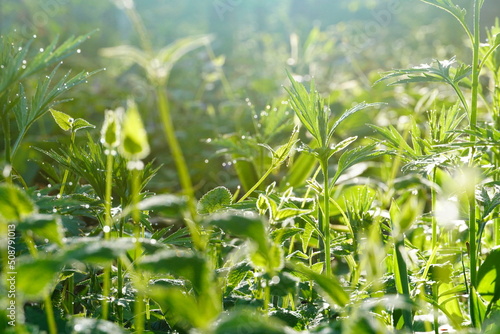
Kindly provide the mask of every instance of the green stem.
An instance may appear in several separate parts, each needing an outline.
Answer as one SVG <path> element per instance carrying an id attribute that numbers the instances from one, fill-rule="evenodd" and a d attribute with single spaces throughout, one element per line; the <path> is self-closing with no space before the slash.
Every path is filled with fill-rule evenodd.
<path id="1" fill-rule="evenodd" d="M 196 218 L 196 207 L 193 187 L 188 168 L 180 145 L 175 135 L 175 130 L 171 116 L 167 95 L 165 90 L 159 86 L 156 90 L 160 115 L 162 121 L 167 142 L 170 148 L 177 170 L 182 188 L 188 199 L 188 207 L 192 218 Z"/>
<path id="2" fill-rule="evenodd" d="M 439 314 L 438 309 L 439 302 L 438 297 L 438 284 L 439 283 L 435 282 L 432 284 L 432 288 L 433 298 L 435 302 L 433 306 L 433 322 L 434 332 L 435 334 L 439 334 L 439 327 L 438 318 Z"/>
<path id="3" fill-rule="evenodd" d="M 69 314 L 72 315 L 74 314 L 74 275 L 71 275 L 67 280 L 67 291 L 66 306 Z"/>
<path id="4" fill-rule="evenodd" d="M 469 239 L 470 277 L 471 289 L 469 292 L 469 299 L 472 325 L 476 327 L 480 326 L 479 314 L 475 314 L 477 309 L 475 303 L 477 300 L 474 295 L 473 292 L 477 284 L 477 259 L 476 230 L 476 212 L 475 189 L 476 181 L 474 176 L 470 183 L 472 185 L 468 192 L 469 206 Z M 478 94 L 479 80 L 479 55 L 480 33 L 480 27 L 479 23 L 480 19 L 481 0 L 474 0 L 474 28 L 473 51 L 472 78 L 472 90 L 470 114 L 470 130 L 476 129 L 477 121 Z M 470 168 L 474 165 L 474 145 L 471 148 L 471 157 L 469 163 Z M 477 139 L 472 134 L 469 139 L 472 144 Z"/>
<path id="5" fill-rule="evenodd" d="M 407 302 L 410 302 L 410 295 L 408 274 L 407 267 L 406 263 L 403 257 L 401 249 L 404 249 L 404 235 L 396 236 L 397 240 L 394 245 L 395 257 L 397 264 L 395 270 L 397 270 L 401 287 L 398 292 L 404 296 Z M 409 305 L 406 305 L 402 311 L 404 322 L 404 327 L 413 333 L 412 311 L 408 309 Z"/>
<path id="6" fill-rule="evenodd" d="M 55 320 L 52 303 L 51 298 L 49 293 L 47 293 L 44 298 L 45 310 L 47 317 L 48 324 L 49 330 L 49 334 L 57 334 L 57 326 Z"/>
<path id="7" fill-rule="evenodd" d="M 140 239 L 141 241 L 140 213 L 138 209 L 140 186 L 140 175 L 138 170 L 134 169 L 132 172 L 132 217 L 135 226 L 134 231 L 135 242 L 134 263 L 137 264 L 140 260 L 142 249 Z M 142 292 L 142 285 L 141 281 L 142 277 L 140 273 L 136 273 L 137 277 L 136 286 L 137 291 L 134 309 L 135 316 L 134 319 L 135 333 L 142 334 L 144 330 L 144 296 Z"/>
<path id="8" fill-rule="evenodd" d="M 4 138 L 5 156 L 5 160 L 7 164 L 11 164 L 11 146 L 10 148 L 11 142 L 10 143 L 11 139 L 10 125 L 8 121 L 8 117 L 2 117 L 2 125 L 4 132 Z"/>
<path id="9" fill-rule="evenodd" d="M 255 183 L 253 187 L 246 192 L 239 200 L 238 203 L 241 202 L 254 192 L 260 185 L 270 174 L 276 167 L 277 166 L 272 165 L 257 182 L 258 183 Z"/>
<path id="10" fill-rule="evenodd" d="M 435 187 L 437 179 L 436 181 L 437 168 L 435 166 L 433 169 L 432 177 L 431 198 L 431 210 L 432 214 L 431 218 L 432 230 L 432 240 L 431 245 L 433 250 L 436 246 L 437 242 L 437 231 L 436 210 L 436 191 L 434 185 Z"/>
<path id="11" fill-rule="evenodd" d="M 65 187 L 69 174 L 69 170 L 70 169 L 66 168 L 64 174 L 59 194 L 61 197 L 64 193 Z M 70 151 L 71 155 L 73 153 L 74 145 L 76 134 L 76 132 L 72 131 L 71 134 Z M 71 158 L 69 155 L 67 160 L 69 164 Z"/>
<path id="12" fill-rule="evenodd" d="M 113 156 L 112 152 L 108 152 L 107 156 L 106 171 L 106 178 L 105 201 L 105 224 L 103 229 L 104 235 L 105 240 L 109 240 L 112 223 L 111 209 L 112 205 L 111 201 L 112 189 L 113 163 Z M 111 265 L 107 265 L 104 269 L 103 280 L 103 289 L 102 312 L 102 319 L 107 320 L 109 311 L 109 300 L 111 281 Z"/>
<path id="13" fill-rule="evenodd" d="M 117 298 L 120 299 L 123 297 L 123 265 L 122 260 L 118 257 L 117 264 Z M 121 305 L 117 303 L 117 312 L 118 324 L 123 327 L 123 309 Z M 118 234 L 121 239 L 123 236 L 123 219 L 120 221 Z"/>
<path id="14" fill-rule="evenodd" d="M 325 267 L 325 271 L 327 276 L 331 275 L 331 262 L 330 239 L 330 222 L 329 220 L 330 216 L 329 211 L 330 205 L 329 200 L 330 196 L 329 183 L 328 160 L 326 159 L 320 162 L 324 179 L 323 200 L 323 221 L 324 247 Z"/>

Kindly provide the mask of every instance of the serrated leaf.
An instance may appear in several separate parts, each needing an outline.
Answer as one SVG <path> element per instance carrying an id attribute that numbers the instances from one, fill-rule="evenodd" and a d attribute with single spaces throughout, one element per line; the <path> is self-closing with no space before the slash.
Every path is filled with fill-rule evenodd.
<path id="1" fill-rule="evenodd" d="M 31 231 L 36 234 L 39 238 L 45 239 L 58 245 L 63 246 L 64 231 L 59 217 L 51 215 L 43 214 L 34 214 L 29 217 L 20 223 L 17 228 L 20 231 Z"/>
<path id="2" fill-rule="evenodd" d="M 378 157 L 385 154 L 385 152 L 380 150 L 375 150 L 376 144 L 371 144 L 369 145 L 355 148 L 351 150 L 344 152 L 341 156 L 338 163 L 337 171 L 334 176 L 332 180 L 332 184 L 334 184 L 342 174 L 344 172 L 349 168 L 353 166 L 358 163 L 371 159 Z"/>
<path id="3" fill-rule="evenodd" d="M 39 298 L 48 293 L 52 286 L 56 283 L 56 279 L 63 266 L 64 262 L 58 259 L 33 259 L 21 260 L 16 268 L 17 273 L 16 278 L 17 290 L 25 296 L 29 298 Z"/>
<path id="4" fill-rule="evenodd" d="M 51 108 L 50 112 L 57 125 L 64 131 L 68 131 L 72 129 L 73 124 L 75 120 L 72 117 L 65 113 L 55 110 Z"/>
<path id="5" fill-rule="evenodd" d="M 477 275 L 477 291 L 481 296 L 481 297 L 490 302 L 494 303 L 500 300 L 500 247 L 496 247 L 498 248 L 493 249 L 479 268 Z"/>
<path id="6" fill-rule="evenodd" d="M 72 129 L 71 130 L 75 132 L 82 129 L 89 128 L 94 128 L 96 127 L 84 119 L 80 118 L 79 118 L 75 120 L 72 125 Z"/>
<path id="7" fill-rule="evenodd" d="M 261 269 L 269 273 L 279 272 L 284 266 L 284 251 L 280 246 L 276 245 L 272 245 L 264 250 L 260 249 L 256 252 L 251 255 L 250 257 L 253 267 L 254 265 L 257 269 Z"/>
<path id="8" fill-rule="evenodd" d="M 323 292 L 324 296 L 328 299 L 330 303 L 338 305 L 342 307 L 346 305 L 350 300 L 349 296 L 342 285 L 340 283 L 333 275 L 329 277 L 325 275 L 321 274 L 310 268 L 300 263 L 289 263 L 290 267 L 294 270 L 305 276 L 310 280 L 314 281 L 317 287 Z"/>
<path id="9" fill-rule="evenodd" d="M 298 217 L 305 214 L 312 212 L 312 210 L 310 209 L 289 208 L 282 208 L 284 209 L 279 209 L 274 216 L 273 219 L 277 221 L 285 220 L 286 219 Z"/>
<path id="10" fill-rule="evenodd" d="M 36 212 L 36 207 L 35 205 L 25 192 L 16 186 L 8 184 L 0 184 L 0 216 L 4 218 L 8 222 L 19 222 L 30 216 L 32 214 Z"/>
<path id="11" fill-rule="evenodd" d="M 206 193 L 199 201 L 197 206 L 197 210 L 199 214 L 209 214 L 214 213 L 232 204 L 232 196 L 230 192 L 226 187 L 221 186 L 213 189 Z"/>
<path id="12" fill-rule="evenodd" d="M 234 211 L 222 214 L 216 214 L 210 217 L 207 221 L 208 224 L 216 226 L 220 228 L 227 233 L 244 238 L 249 239 L 257 245 L 260 250 L 264 251 L 268 248 L 266 227 L 263 220 L 256 214 L 249 212 L 241 213 L 237 211 Z"/>
<path id="13" fill-rule="evenodd" d="M 204 258 L 192 252 L 182 251 L 165 250 L 154 254 L 143 257 L 138 265 L 139 269 L 158 274 L 170 274 L 187 279 L 191 282 L 196 292 L 199 293 L 206 291 L 208 282 L 208 269 Z"/>
<path id="14" fill-rule="evenodd" d="M 251 274 L 252 267 L 246 262 L 240 262 L 231 268 L 227 277 L 227 283 L 225 287 L 225 293 L 227 294 L 234 290 L 245 278 L 250 272 Z"/>
<path id="15" fill-rule="evenodd" d="M 71 242 L 67 251 L 65 252 L 64 257 L 66 261 L 78 261 L 86 263 L 99 264 L 107 264 L 125 254 L 134 247 L 134 244 L 130 238 L 123 238 L 111 240 L 104 240 L 97 238 L 77 238 Z"/>
<path id="16" fill-rule="evenodd" d="M 175 310 L 175 314 L 180 321 L 181 319 L 181 325 L 199 328 L 205 328 L 215 320 L 219 312 L 218 308 L 214 305 L 211 305 L 210 300 L 196 298 L 191 294 L 186 293 L 183 289 L 173 288 L 153 287 L 148 292 L 148 296 L 160 305 L 164 313 L 168 310 Z"/>

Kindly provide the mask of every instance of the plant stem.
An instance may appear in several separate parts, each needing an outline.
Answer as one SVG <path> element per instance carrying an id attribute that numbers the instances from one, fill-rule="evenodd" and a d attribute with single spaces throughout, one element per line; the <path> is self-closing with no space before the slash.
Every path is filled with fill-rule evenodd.
<path id="1" fill-rule="evenodd" d="M 141 242 L 140 213 L 138 209 L 140 190 L 140 172 L 135 168 L 132 172 L 132 218 L 134 222 L 134 235 L 135 239 L 134 262 L 136 264 L 140 261 L 140 257 L 142 252 Z M 140 273 L 136 273 L 137 277 L 136 288 L 137 291 L 134 309 L 135 316 L 134 319 L 135 333 L 142 334 L 144 330 L 144 296 L 141 290 L 141 281 L 142 277 Z"/>
<path id="2" fill-rule="evenodd" d="M 325 267 L 325 271 L 327 276 L 331 275 L 331 267 L 330 234 L 330 222 L 329 220 L 330 216 L 329 211 L 330 206 L 329 199 L 330 197 L 329 184 L 328 159 L 325 159 L 320 162 L 324 179 L 323 200 L 323 223 L 324 245 Z"/>
<path id="3" fill-rule="evenodd" d="M 409 281 L 407 267 L 401 251 L 404 247 L 404 234 L 399 236 L 395 236 L 396 240 L 394 244 L 395 258 L 397 264 L 394 270 L 398 271 L 399 280 L 401 287 L 398 292 L 403 295 L 408 303 L 410 300 Z M 409 305 L 405 305 L 402 311 L 404 322 L 404 327 L 413 333 L 412 311 L 408 309 Z"/>
<path id="4" fill-rule="evenodd" d="M 166 91 L 159 85 L 156 90 L 160 115 L 162 121 L 167 142 L 171 151 L 177 170 L 182 189 L 188 200 L 188 207 L 192 218 L 196 218 L 196 208 L 193 188 L 187 165 L 180 145 L 175 135 L 175 129 L 172 120 Z"/>
<path id="5" fill-rule="evenodd" d="M 437 167 L 433 168 L 432 176 L 431 199 L 431 210 L 432 214 L 431 218 L 432 230 L 432 240 L 431 245 L 433 250 L 436 246 L 437 242 L 437 230 L 436 209 L 436 191 L 434 185 L 436 185 L 436 181 Z"/>
<path id="6" fill-rule="evenodd" d="M 112 152 L 108 152 L 107 156 L 106 171 L 106 178 L 105 201 L 105 215 L 104 236 L 105 240 L 109 240 L 112 223 L 111 210 L 112 202 L 111 204 L 112 187 L 113 165 L 113 156 Z M 103 280 L 103 289 L 102 312 L 102 319 L 106 320 L 108 319 L 109 305 L 109 300 L 111 281 L 111 265 L 107 265 L 104 269 Z"/>
<path id="7" fill-rule="evenodd" d="M 70 169 L 66 168 L 64 174 L 59 194 L 61 197 L 64 193 L 65 187 L 69 174 L 69 170 Z M 74 141 L 75 141 L 76 133 L 77 132 L 72 131 L 71 133 L 70 152 L 71 153 L 73 153 Z M 68 161 L 69 163 L 71 159 L 68 155 Z"/>
<path id="8" fill-rule="evenodd" d="M 272 165 L 257 182 L 257 183 L 254 184 L 252 188 L 247 191 L 238 201 L 238 203 L 241 202 L 254 192 L 260 185 L 270 174 L 276 167 L 277 166 Z"/>
<path id="9" fill-rule="evenodd" d="M 51 298 L 49 293 L 47 293 L 44 298 L 45 309 L 47 317 L 48 324 L 49 330 L 49 334 L 57 334 L 57 326 L 55 321 L 52 303 Z"/>
<path id="10" fill-rule="evenodd" d="M 472 176 L 471 187 L 468 192 L 469 206 L 469 236 L 470 282 L 471 288 L 469 292 L 469 300 L 472 326 L 476 327 L 480 326 L 479 314 L 475 314 L 477 309 L 475 303 L 477 299 L 473 293 L 477 284 L 476 280 L 477 274 L 477 265 L 476 224 L 476 212 L 475 189 L 476 181 L 474 176 Z M 474 28 L 473 51 L 472 78 L 472 86 L 470 116 L 470 130 L 476 129 L 477 119 L 478 89 L 479 85 L 479 55 L 480 33 L 480 27 L 479 23 L 480 19 L 481 0 L 474 0 Z M 474 145 L 471 148 L 471 155 L 469 163 L 470 168 L 474 165 Z M 477 139 L 472 134 L 469 139 L 472 144 Z"/>

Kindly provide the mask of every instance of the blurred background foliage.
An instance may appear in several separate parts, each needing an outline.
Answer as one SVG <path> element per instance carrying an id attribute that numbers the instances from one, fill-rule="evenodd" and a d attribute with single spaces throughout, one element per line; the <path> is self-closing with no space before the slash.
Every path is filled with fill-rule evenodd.
<path id="1" fill-rule="evenodd" d="M 229 156 L 217 154 L 219 148 L 212 139 L 233 134 L 250 137 L 256 133 L 264 111 L 280 104 L 286 98 L 282 86 L 288 84 L 285 70 L 289 69 L 304 82 L 314 76 L 319 91 L 330 98 L 332 110 L 345 110 L 355 102 L 387 102 L 387 106 L 381 109 L 362 112 L 349 119 L 338 133 L 343 139 L 347 135 L 374 135 L 365 123 L 384 125 L 402 123 L 411 113 L 416 119 L 425 118 L 424 109 L 432 106 L 436 99 L 453 102 L 452 94 L 441 88 L 438 95 L 431 86 L 388 87 L 383 83 L 373 85 L 382 72 L 397 68 L 406 68 L 437 59 L 448 59 L 455 55 L 467 63 L 471 57 L 457 23 L 434 8 L 416 0 L 281 0 L 277 1 L 257 0 L 187 0 L 181 1 L 159 0 L 140 0 L 134 4 L 145 26 L 154 49 L 158 50 L 180 38 L 210 33 L 214 38 L 208 47 L 194 50 L 181 59 L 174 67 L 168 82 L 168 93 L 178 136 L 186 156 L 197 194 L 201 194 L 217 185 L 223 184 L 234 189 L 238 184 Z M 58 35 L 61 39 L 97 30 L 77 53 L 65 60 L 62 67 L 75 73 L 106 68 L 69 94 L 72 99 L 57 108 L 75 117 L 83 117 L 100 128 L 105 108 L 121 107 L 130 95 L 137 101 L 146 124 L 156 164 L 164 164 L 152 185 L 157 190 L 179 191 L 176 172 L 159 124 L 154 92 L 138 66 L 124 67 L 115 59 L 102 57 L 102 49 L 125 44 L 139 46 L 141 41 L 123 7 L 129 5 L 131 0 L 104 1 L 100 0 L 0 0 L 0 34 L 26 41 L 35 35 L 33 51 L 46 46 Z M 28 147 L 35 146 L 47 149 L 69 140 L 69 135 L 61 132 L 47 115 L 32 128 L 15 165 L 25 167 L 20 171 L 28 182 L 44 182 L 39 173 L 40 160 L 47 159 Z M 496 0 L 485 0 L 483 27 L 489 27 L 494 23 L 493 18 L 500 15 L 500 8 Z M 473 6 L 471 1 L 461 0 L 464 7 Z"/>

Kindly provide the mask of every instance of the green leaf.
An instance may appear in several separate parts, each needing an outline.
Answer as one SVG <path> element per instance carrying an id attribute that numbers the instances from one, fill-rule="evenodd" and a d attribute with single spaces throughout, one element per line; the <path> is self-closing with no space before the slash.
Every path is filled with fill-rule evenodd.
<path id="1" fill-rule="evenodd" d="M 232 196 L 230 192 L 226 187 L 221 186 L 213 189 L 206 193 L 199 201 L 197 206 L 197 210 L 199 214 L 209 214 L 214 213 L 232 204 Z"/>
<path id="2" fill-rule="evenodd" d="M 286 227 L 284 228 L 276 229 L 271 233 L 271 237 L 275 242 L 279 244 L 295 235 L 304 231 L 304 229 L 300 228 L 296 228 Z"/>
<path id="3" fill-rule="evenodd" d="M 69 262 L 78 261 L 86 263 L 101 264 L 107 264 L 125 254 L 134 247 L 134 245 L 130 238 L 121 238 L 110 241 L 99 239 L 101 238 L 77 238 L 71 242 L 69 248 L 64 255 L 65 260 Z"/>
<path id="4" fill-rule="evenodd" d="M 238 309 L 240 310 L 234 310 L 225 315 L 217 324 L 213 334 L 232 334 L 236 333 L 255 334 L 260 334 L 264 333 L 269 334 L 289 334 L 298 333 L 286 327 L 281 322 L 275 319 L 262 316 L 262 314 L 257 313 L 253 310 Z"/>
<path id="5" fill-rule="evenodd" d="M 94 128 L 96 127 L 87 121 L 81 118 L 79 118 L 75 120 L 72 125 L 72 131 L 75 132 L 82 129 L 89 128 Z"/>
<path id="6" fill-rule="evenodd" d="M 291 269 L 308 278 L 307 279 L 315 282 L 318 288 L 323 292 L 325 297 L 329 300 L 329 303 L 333 305 L 336 304 L 343 307 L 350 302 L 350 298 L 345 289 L 335 277 L 333 276 L 328 277 L 313 270 L 300 263 L 290 263 L 286 266 L 291 266 Z"/>
<path id="7" fill-rule="evenodd" d="M 165 314 L 168 310 L 173 311 L 175 319 L 180 322 L 180 326 L 189 328 L 192 327 L 200 329 L 204 329 L 214 322 L 220 312 L 219 305 L 214 304 L 215 300 L 207 296 L 199 297 L 197 298 L 191 294 L 187 293 L 182 289 L 176 288 L 153 287 L 149 289 L 148 296 L 160 305 L 160 306 Z"/>
<path id="8" fill-rule="evenodd" d="M 56 259 L 30 259 L 25 260 L 23 259 L 19 259 L 19 263 L 16 269 L 17 273 L 16 278 L 17 290 L 28 298 L 39 298 L 50 291 L 50 290 L 56 282 L 56 278 L 63 266 L 63 261 Z"/>
<path id="9" fill-rule="evenodd" d="M 51 215 L 43 214 L 33 214 L 18 225 L 17 229 L 24 232 L 31 231 L 41 238 L 46 239 L 60 246 L 63 246 L 64 233 L 61 221 L 59 217 Z"/>
<path id="10" fill-rule="evenodd" d="M 63 131 L 68 131 L 72 129 L 73 124 L 75 120 L 70 116 L 62 112 L 55 110 L 51 108 L 50 112 L 56 123 Z"/>
<path id="11" fill-rule="evenodd" d="M 260 249 L 252 254 L 251 254 L 250 258 L 252 263 L 257 269 L 261 269 L 271 274 L 278 272 L 283 269 L 284 265 L 284 252 L 281 246 L 274 244 L 269 247 L 265 249 Z"/>
<path id="12" fill-rule="evenodd" d="M 144 159 L 150 152 L 150 149 L 147 138 L 147 133 L 145 129 L 140 115 L 136 105 L 132 100 L 129 100 L 127 110 L 125 114 L 123 124 L 121 145 L 119 146 L 120 152 L 124 157 L 132 161 Z"/>
<path id="13" fill-rule="evenodd" d="M 206 261 L 203 257 L 192 252 L 182 251 L 165 250 L 154 254 L 143 257 L 138 265 L 139 269 L 158 274 L 170 274 L 184 278 L 188 280 L 192 283 L 193 287 L 197 293 L 201 293 L 208 288 L 209 273 Z"/>
<path id="14" fill-rule="evenodd" d="M 477 291 L 481 296 L 481 297 L 490 302 L 494 303 L 500 300 L 500 247 L 496 247 L 498 248 L 493 249 L 479 268 L 477 276 Z"/>
<path id="15" fill-rule="evenodd" d="M 266 228 L 263 220 L 257 215 L 251 212 L 245 212 L 241 213 L 237 211 L 234 211 L 222 214 L 216 214 L 210 217 L 207 221 L 208 224 L 216 226 L 220 228 L 227 233 L 230 234 L 249 239 L 258 245 L 258 249 L 264 252 L 268 249 L 268 244 Z"/>
<path id="16" fill-rule="evenodd" d="M 30 216 L 32 214 L 36 212 L 36 208 L 35 205 L 25 192 L 16 186 L 8 184 L 0 184 L 0 217 L 2 217 L 8 222 L 19 222 Z"/>
<path id="17" fill-rule="evenodd" d="M 249 275 L 253 275 L 252 271 L 251 273 L 252 268 L 245 260 L 233 266 L 230 270 L 226 280 L 227 284 L 225 286 L 225 294 L 228 294 L 236 288 L 237 288 L 240 283 Z"/>
<path id="18" fill-rule="evenodd" d="M 386 153 L 381 150 L 375 150 L 376 144 L 371 144 L 369 145 L 355 148 L 345 152 L 342 154 L 339 160 L 337 170 L 331 182 L 334 184 L 342 174 L 349 168 L 361 162 L 378 157 Z"/>
<path id="19" fill-rule="evenodd" d="M 69 327 L 67 333 L 74 334 L 106 334 L 110 333 L 117 334 L 122 334 L 129 333 L 116 324 L 112 322 L 100 319 L 87 318 L 77 317 L 73 317 L 69 322 L 67 326 Z"/>

